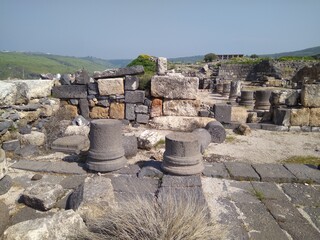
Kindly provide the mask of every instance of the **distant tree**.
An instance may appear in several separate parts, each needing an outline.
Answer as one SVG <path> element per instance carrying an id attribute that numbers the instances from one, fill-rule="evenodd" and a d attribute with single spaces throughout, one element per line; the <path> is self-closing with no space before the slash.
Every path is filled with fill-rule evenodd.
<path id="1" fill-rule="evenodd" d="M 249 57 L 252 58 L 259 58 L 259 56 L 257 54 L 253 54 Z"/>
<path id="2" fill-rule="evenodd" d="M 204 56 L 204 61 L 207 62 L 211 62 L 217 59 L 217 55 L 213 53 L 209 53 Z"/>

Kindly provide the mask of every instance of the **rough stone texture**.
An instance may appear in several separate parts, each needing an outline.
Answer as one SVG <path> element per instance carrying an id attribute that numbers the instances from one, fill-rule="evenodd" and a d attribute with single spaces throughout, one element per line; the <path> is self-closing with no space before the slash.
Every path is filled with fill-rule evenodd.
<path id="1" fill-rule="evenodd" d="M 42 182 L 38 183 L 33 186 L 26 188 L 22 195 L 23 200 L 25 204 L 31 207 L 42 211 L 46 211 L 52 208 L 60 197 L 64 194 L 64 191 L 61 185 L 45 182 Z"/>
<path id="2" fill-rule="evenodd" d="M 44 133 L 35 131 L 31 131 L 31 133 L 29 134 L 25 134 L 21 136 L 21 140 L 23 143 L 37 146 L 41 146 L 45 144 L 46 137 Z"/>
<path id="3" fill-rule="evenodd" d="M 79 105 L 80 113 L 84 118 L 88 119 L 89 117 L 89 103 L 87 99 L 80 99 L 79 101 Z"/>
<path id="4" fill-rule="evenodd" d="M 90 129 L 89 126 L 79 126 L 71 125 L 67 127 L 64 133 L 65 136 L 80 135 L 88 137 Z"/>
<path id="5" fill-rule="evenodd" d="M 138 141 L 136 136 L 123 136 L 123 145 L 125 153 L 125 157 L 132 157 L 136 155 L 138 151 Z"/>
<path id="6" fill-rule="evenodd" d="M 200 147 L 197 136 L 192 133 L 183 133 L 171 133 L 166 136 L 165 141 L 165 151 L 163 156 L 162 169 L 166 172 L 176 175 L 192 175 L 201 173 L 203 169 L 202 158 L 200 151 Z"/>
<path id="7" fill-rule="evenodd" d="M 8 175 L 6 175 L 0 179 L 0 195 L 6 194 L 10 189 L 12 185 L 12 178 Z"/>
<path id="8" fill-rule="evenodd" d="M 320 84 L 306 84 L 302 86 L 301 95 L 301 102 L 304 107 L 320 107 Z"/>
<path id="9" fill-rule="evenodd" d="M 4 150 L 0 148 L 0 181 L 7 173 L 8 169 L 8 165 L 6 157 L 5 152 Z"/>
<path id="10" fill-rule="evenodd" d="M 203 154 L 208 146 L 211 142 L 211 136 L 209 132 L 206 129 L 202 128 L 197 128 L 199 129 L 195 129 L 192 133 L 197 137 L 200 147 L 200 150 L 202 154 Z"/>
<path id="11" fill-rule="evenodd" d="M 142 167 L 138 174 L 138 177 L 141 178 L 148 177 L 155 178 L 159 178 L 159 179 L 163 177 L 164 175 L 164 174 L 161 169 L 161 162 L 159 161 L 147 161 Z"/>
<path id="12" fill-rule="evenodd" d="M 144 149 L 149 150 L 153 148 L 161 139 L 161 136 L 155 131 L 150 130 L 146 130 L 142 132 L 138 138 L 138 146 L 140 149 Z"/>
<path id="13" fill-rule="evenodd" d="M 74 117 L 78 116 L 78 110 L 77 106 L 70 105 L 68 104 L 69 105 L 65 105 L 61 108 L 64 109 L 68 114 L 69 115 L 71 116 L 69 117 L 76 118 Z"/>
<path id="14" fill-rule="evenodd" d="M 301 183 L 308 182 L 313 182 L 320 183 L 320 171 L 314 167 L 309 166 L 300 164 L 284 164 L 284 167 L 288 169 L 297 179 L 298 182 L 303 182 Z"/>
<path id="15" fill-rule="evenodd" d="M 20 156 L 22 157 L 26 157 L 31 156 L 37 153 L 38 153 L 38 147 L 34 145 L 26 145 L 28 146 L 24 146 L 15 150 L 14 152 L 15 154 Z"/>
<path id="16" fill-rule="evenodd" d="M 51 149 L 55 151 L 69 153 L 74 153 L 78 154 L 83 151 L 87 151 L 89 147 L 89 141 L 87 136 L 79 135 L 70 135 L 72 136 L 67 136 L 59 138 L 54 141 L 51 146 Z"/>
<path id="17" fill-rule="evenodd" d="M 104 96 L 109 95 L 124 94 L 124 82 L 123 78 L 112 78 L 108 79 L 101 79 L 97 80 L 98 86 L 99 94 Z"/>
<path id="18" fill-rule="evenodd" d="M 182 129 L 186 131 L 191 131 L 197 128 L 205 127 L 207 124 L 213 120 L 212 118 L 204 117 L 194 117 L 174 116 L 160 116 L 162 117 L 157 117 L 153 118 L 153 122 L 149 124 L 156 128 L 160 129 L 169 130 L 174 130 L 181 131 L 181 128 Z"/>
<path id="19" fill-rule="evenodd" d="M 54 86 L 52 89 L 52 95 L 57 98 L 67 99 L 82 98 L 87 98 L 87 86 L 85 85 L 63 85 L 59 86 Z"/>
<path id="20" fill-rule="evenodd" d="M 167 70 L 167 58 L 162 57 L 158 57 L 157 60 L 157 74 L 160 75 L 165 75 Z"/>
<path id="21" fill-rule="evenodd" d="M 222 123 L 230 123 L 231 119 L 231 105 L 226 104 L 222 103 L 218 103 L 213 106 L 214 111 L 214 115 L 216 120 Z"/>
<path id="22" fill-rule="evenodd" d="M 110 104 L 110 112 L 109 114 L 110 118 L 117 119 L 124 119 L 125 109 L 125 104 L 123 103 L 115 103 L 115 102 Z"/>
<path id="23" fill-rule="evenodd" d="M 253 168 L 257 171 L 261 178 L 261 181 L 268 182 L 276 182 L 280 183 L 287 182 L 295 182 L 297 178 L 282 165 L 278 164 L 253 164 Z"/>
<path id="24" fill-rule="evenodd" d="M 130 90 L 137 90 L 139 86 L 139 78 L 136 76 L 126 76 L 124 82 L 124 89 L 125 91 Z"/>
<path id="25" fill-rule="evenodd" d="M 163 114 L 166 116 L 197 116 L 200 108 L 200 100 L 164 100 L 163 105 Z"/>
<path id="26" fill-rule="evenodd" d="M 281 105 L 294 106 L 298 105 L 298 104 L 300 101 L 300 90 L 297 90 L 288 89 L 284 90 L 276 90 L 272 91 L 270 101 L 272 105 L 276 105 L 277 106 Z"/>
<path id="27" fill-rule="evenodd" d="M 83 69 L 81 70 L 76 72 L 75 75 L 75 83 L 77 84 L 84 85 L 89 83 L 90 82 L 90 78 L 87 71 Z"/>
<path id="28" fill-rule="evenodd" d="M 205 127 L 206 130 L 210 133 L 211 137 L 211 142 L 216 143 L 221 143 L 225 141 L 226 136 L 226 132 L 223 126 L 220 122 L 216 121 L 210 121 Z"/>
<path id="29" fill-rule="evenodd" d="M 150 115 L 153 119 L 153 117 L 158 117 L 163 115 L 163 103 L 162 99 L 158 98 L 156 98 L 152 100 Z"/>
<path id="30" fill-rule="evenodd" d="M 289 126 L 290 125 L 291 111 L 290 109 L 284 108 L 276 108 L 278 109 L 274 109 L 273 114 L 273 123 L 277 125 Z"/>
<path id="31" fill-rule="evenodd" d="M 310 115 L 310 109 L 308 108 L 303 108 L 299 109 L 291 109 L 290 120 L 290 125 L 293 126 L 302 126 L 309 125 Z"/>
<path id="32" fill-rule="evenodd" d="M 80 231 L 85 229 L 85 225 L 80 215 L 71 210 L 59 212 L 50 217 L 42 218 L 21 222 L 9 227 L 4 233 L 3 238 L 5 240 L 22 239 L 29 240 L 56 239 L 65 240 L 69 239 L 74 235 Z"/>
<path id="33" fill-rule="evenodd" d="M 97 106 L 92 108 L 90 113 L 89 114 L 90 118 L 94 119 L 109 118 L 109 108 L 101 107 Z"/>
<path id="34" fill-rule="evenodd" d="M 95 83 L 90 83 L 87 85 L 88 89 L 88 95 L 98 95 L 99 93 L 98 85 L 95 81 Z"/>
<path id="35" fill-rule="evenodd" d="M 163 97 L 169 99 L 195 99 L 197 98 L 197 94 L 199 82 L 199 79 L 196 77 L 191 77 L 169 76 L 153 76 L 151 80 L 151 95 L 154 97 Z"/>
<path id="36" fill-rule="evenodd" d="M 93 78 L 95 79 L 108 78 L 120 77 L 124 77 L 127 75 L 135 75 L 142 74 L 144 73 L 144 69 L 143 66 L 137 65 L 139 66 L 125 67 L 127 68 L 109 69 L 102 72 L 97 72 L 99 71 L 94 72 Z"/>
<path id="37" fill-rule="evenodd" d="M 0 81 L 0 105 L 14 105 L 16 101 L 17 90 L 17 86 L 13 83 L 6 82 L 2 81 Z"/>
<path id="38" fill-rule="evenodd" d="M 125 94 L 125 102 L 128 103 L 139 103 L 143 104 L 145 99 L 145 91 L 141 90 L 138 90 L 134 91 L 126 91 Z"/>
<path id="39" fill-rule="evenodd" d="M 9 223 L 10 216 L 9 215 L 9 211 L 8 207 L 4 203 L 0 201 L 0 236 L 1 236 Z"/>
<path id="40" fill-rule="evenodd" d="M 309 125 L 315 127 L 320 127 L 320 108 L 310 108 L 310 112 Z"/>
<path id="41" fill-rule="evenodd" d="M 26 111 L 20 112 L 18 113 L 20 118 L 20 119 L 24 119 L 29 123 L 36 121 L 38 119 L 39 119 L 41 111 L 39 108 L 38 110 L 34 111 Z"/>
<path id="42" fill-rule="evenodd" d="M 225 165 L 232 179 L 240 181 L 260 181 L 260 177 L 259 176 L 255 171 L 250 164 L 242 163 L 237 162 L 233 163 L 226 162 Z"/>
<path id="43" fill-rule="evenodd" d="M 8 151 L 14 151 L 18 148 L 20 147 L 20 141 L 17 139 L 13 140 L 11 140 L 3 142 L 2 145 L 3 150 Z M 1 176 L 0 174 L 0 178 L 1 180 Z M 1 166 L 0 169 L 2 169 Z M 1 163 L 1 158 L 0 161 Z"/>
<path id="44" fill-rule="evenodd" d="M 88 126 L 90 123 L 90 121 L 86 120 L 83 116 L 79 115 L 77 117 L 72 120 L 72 124 L 74 125 L 81 126 Z"/>
<path id="45" fill-rule="evenodd" d="M 320 208 L 318 207 L 319 208 L 309 207 L 305 207 L 304 210 L 309 216 L 314 224 L 315 224 L 318 229 L 320 229 L 320 217 L 319 219 L 320 213 Z"/>
<path id="46" fill-rule="evenodd" d="M 283 190 L 290 198 L 291 203 L 295 204 L 296 205 L 313 207 L 314 206 L 319 206 L 320 202 L 320 193 L 317 189 L 310 185 L 298 184 L 290 184 L 286 183 L 281 186 Z"/>
<path id="47" fill-rule="evenodd" d="M 257 125 L 261 127 L 261 129 L 271 131 L 289 131 L 289 128 L 286 126 L 281 126 L 273 124 L 264 123 L 260 123 L 262 124 Z M 251 128 L 251 125 L 250 126 Z"/>
<path id="48" fill-rule="evenodd" d="M 148 114 L 137 114 L 136 121 L 138 123 L 147 124 L 149 121 L 150 115 Z"/>
<path id="49" fill-rule="evenodd" d="M 135 113 L 137 113 L 148 114 L 149 110 L 148 106 L 142 105 L 139 105 L 135 106 Z"/>
<path id="50" fill-rule="evenodd" d="M 251 134 L 251 129 L 247 124 L 244 123 L 240 124 L 236 129 L 235 127 L 234 132 L 240 135 L 244 135 L 246 136 Z"/>
<path id="51" fill-rule="evenodd" d="M 103 213 L 102 209 L 109 207 L 114 205 L 114 198 L 113 187 L 110 179 L 101 176 L 97 176 L 92 178 L 88 176 L 84 181 L 84 183 L 77 187 L 73 193 L 70 196 L 68 200 L 68 205 L 67 207 L 76 211 L 84 218 L 92 218 L 99 217 Z"/>
<path id="52" fill-rule="evenodd" d="M 135 112 L 135 106 L 136 106 L 135 104 L 131 104 L 127 103 L 126 105 L 125 103 L 125 118 L 128 120 L 135 120 L 136 117 Z"/>
<path id="53" fill-rule="evenodd" d="M 214 163 L 210 164 L 206 163 L 204 166 L 204 170 L 202 172 L 203 175 L 207 177 L 221 178 L 228 179 L 230 178 L 229 174 L 224 164 L 222 163 Z"/>
<path id="54" fill-rule="evenodd" d="M 248 114 L 247 109 L 246 109 L 242 107 L 232 107 L 231 110 L 231 122 L 247 123 L 245 122 L 247 122 Z M 216 119 L 219 121 L 217 118 Z"/>

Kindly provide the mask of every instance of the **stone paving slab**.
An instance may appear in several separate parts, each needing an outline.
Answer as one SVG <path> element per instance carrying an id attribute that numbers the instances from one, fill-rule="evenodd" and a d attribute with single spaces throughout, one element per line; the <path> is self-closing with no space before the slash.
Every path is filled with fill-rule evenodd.
<path id="1" fill-rule="evenodd" d="M 316 226 L 319 230 L 320 228 L 320 207 L 306 207 L 302 209 L 309 215 L 309 216 L 312 221 Z"/>
<path id="2" fill-rule="evenodd" d="M 286 182 L 296 182 L 297 180 L 295 176 L 290 172 L 282 165 L 278 164 L 252 164 L 253 168 L 257 171 L 261 178 L 261 181 L 266 182 L 275 182 L 279 183 Z"/>
<path id="3" fill-rule="evenodd" d="M 121 175 L 123 176 L 114 177 L 110 178 L 115 192 L 136 193 L 151 193 L 155 194 L 158 189 L 159 185 L 159 181 L 158 179 L 146 178 L 140 178 L 131 176 Z"/>
<path id="4" fill-rule="evenodd" d="M 282 184 L 281 186 L 284 192 L 290 197 L 290 201 L 294 204 L 304 206 L 311 206 L 309 207 L 316 206 L 320 206 L 320 191 L 310 185 L 298 184 L 291 184 L 285 183 L 287 184 Z"/>
<path id="5" fill-rule="evenodd" d="M 284 164 L 284 167 L 288 169 L 293 175 L 295 175 L 299 182 L 311 182 L 320 183 L 320 170 L 315 168 L 313 168 L 310 166 L 305 165 L 301 164 Z"/>
<path id="6" fill-rule="evenodd" d="M 272 200 L 287 201 L 288 199 L 280 188 L 275 183 L 265 182 L 252 182 L 252 185 L 256 193 L 261 195 L 260 197 L 262 201 L 268 200 Z"/>
<path id="7" fill-rule="evenodd" d="M 161 187 L 169 187 L 173 188 L 186 187 L 201 187 L 201 179 L 200 175 L 182 176 L 164 175 L 162 179 L 162 182 Z"/>
<path id="8" fill-rule="evenodd" d="M 250 164 L 243 163 L 237 162 L 226 162 L 225 165 L 232 179 L 242 181 L 260 181 L 260 177 L 259 176 L 255 171 Z"/>
<path id="9" fill-rule="evenodd" d="M 230 176 L 224 164 L 225 163 L 213 163 L 211 164 L 206 164 L 204 165 L 204 169 L 202 173 L 204 176 L 209 177 L 220 178 L 229 179 L 230 177 Z"/>
<path id="10" fill-rule="evenodd" d="M 86 174 L 87 172 L 83 169 L 83 165 L 76 162 L 62 162 L 64 161 L 56 162 L 47 162 L 28 160 L 20 160 L 9 167 L 28 171 L 39 172 L 55 173 L 64 174 Z"/>
<path id="11" fill-rule="evenodd" d="M 253 188 L 251 183 L 249 182 L 245 182 L 233 181 L 228 183 L 228 189 L 232 191 L 232 194 L 230 194 L 230 199 L 235 202 L 242 203 L 261 203 L 255 194 L 254 188 Z"/>

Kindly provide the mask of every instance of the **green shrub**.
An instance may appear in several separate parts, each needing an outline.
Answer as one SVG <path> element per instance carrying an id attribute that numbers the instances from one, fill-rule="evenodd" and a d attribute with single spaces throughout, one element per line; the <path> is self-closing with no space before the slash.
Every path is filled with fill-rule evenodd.
<path id="1" fill-rule="evenodd" d="M 204 56 L 204 61 L 207 62 L 211 62 L 217 59 L 217 55 L 213 53 L 209 53 Z"/>
<path id="2" fill-rule="evenodd" d="M 296 56 L 285 56 L 277 58 L 278 61 L 311 61 L 315 60 L 315 58 L 310 56 L 302 56 L 304 57 Z"/>

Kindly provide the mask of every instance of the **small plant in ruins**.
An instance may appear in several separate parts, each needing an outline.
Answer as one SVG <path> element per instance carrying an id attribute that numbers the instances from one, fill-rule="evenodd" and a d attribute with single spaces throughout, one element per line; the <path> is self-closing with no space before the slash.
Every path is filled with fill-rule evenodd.
<path id="1" fill-rule="evenodd" d="M 204 61 L 207 62 L 211 62 L 217 59 L 217 55 L 213 53 L 209 53 L 204 56 Z"/>
<path id="2" fill-rule="evenodd" d="M 117 207 L 108 210 L 103 217 L 97 219 L 89 220 L 87 223 L 89 230 L 80 233 L 77 239 L 89 240 L 104 239 L 130 240 L 153 239 L 161 240 L 182 239 L 195 240 L 218 239 L 221 234 L 209 218 L 208 213 L 208 209 L 205 204 L 201 205 L 197 200 L 189 196 L 181 197 L 171 194 L 167 194 L 170 196 L 165 196 L 161 201 L 145 197 L 138 197 L 125 201 L 121 201 Z"/>

